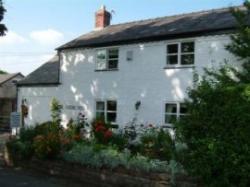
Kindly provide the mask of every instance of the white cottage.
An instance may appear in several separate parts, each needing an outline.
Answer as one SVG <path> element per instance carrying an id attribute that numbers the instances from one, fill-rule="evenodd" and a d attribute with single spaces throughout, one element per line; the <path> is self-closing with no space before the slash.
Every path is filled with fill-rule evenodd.
<path id="1" fill-rule="evenodd" d="M 192 85 L 194 71 L 202 73 L 204 67 L 217 67 L 226 60 L 230 63 L 237 65 L 237 59 L 224 48 L 230 41 L 230 34 L 235 33 L 236 23 L 228 8 L 212 10 L 131 22 L 122 24 L 110 25 L 111 14 L 103 7 L 95 13 L 96 18 L 95 29 L 91 32 L 83 35 L 58 48 L 58 55 L 33 72 L 18 84 L 18 108 L 24 100 L 29 108 L 28 116 L 25 120 L 27 125 L 32 125 L 36 123 L 50 120 L 50 102 L 52 98 L 57 98 L 63 106 L 62 118 L 64 125 L 71 118 L 75 119 L 80 112 L 85 114 L 89 120 L 101 115 L 105 120 L 121 126 L 127 124 L 136 119 L 136 123 L 167 125 L 171 124 L 172 119 L 178 118 L 186 113 L 183 101 L 187 96 L 186 89 Z"/>

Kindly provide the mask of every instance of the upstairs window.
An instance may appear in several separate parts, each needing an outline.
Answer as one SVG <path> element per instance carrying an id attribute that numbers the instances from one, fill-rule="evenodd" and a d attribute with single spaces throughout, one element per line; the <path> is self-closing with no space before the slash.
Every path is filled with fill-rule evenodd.
<path id="1" fill-rule="evenodd" d="M 96 60 L 96 70 L 117 70 L 118 68 L 119 50 L 115 48 L 111 48 L 113 49 L 101 49 L 97 51 Z"/>
<path id="2" fill-rule="evenodd" d="M 195 56 L 195 43 L 193 42 L 178 42 L 180 43 L 168 44 L 166 49 L 167 51 L 167 57 L 166 62 L 167 60 L 167 66 L 183 66 L 192 65 L 194 64 Z"/>
<path id="3" fill-rule="evenodd" d="M 177 120 L 186 115 L 187 115 L 187 108 L 185 104 L 181 103 L 166 103 L 165 106 L 165 124 L 172 124 Z"/>
<path id="4" fill-rule="evenodd" d="M 106 122 L 115 123 L 116 123 L 117 115 L 117 102 L 113 100 L 109 100 L 105 101 L 97 101 L 96 104 L 96 118 L 100 118 L 106 121 Z"/>

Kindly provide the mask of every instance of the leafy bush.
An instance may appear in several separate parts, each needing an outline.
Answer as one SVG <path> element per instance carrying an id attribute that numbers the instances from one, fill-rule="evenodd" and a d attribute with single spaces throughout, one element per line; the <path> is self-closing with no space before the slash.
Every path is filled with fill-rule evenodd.
<path id="1" fill-rule="evenodd" d="M 46 122 L 40 125 L 38 124 L 34 127 L 22 128 L 20 131 L 20 136 L 14 141 L 8 143 L 13 147 L 9 148 L 16 152 L 13 156 L 19 158 L 17 159 L 22 159 L 26 157 L 29 158 L 33 156 L 34 155 L 39 158 L 54 158 L 58 156 L 60 152 L 61 148 L 61 140 L 62 128 L 58 124 L 51 122 Z"/>
<path id="2" fill-rule="evenodd" d="M 59 135 L 52 132 L 51 132 L 44 135 L 37 135 L 34 139 L 33 148 L 34 146 L 34 153 L 37 158 L 45 159 L 46 158 L 51 159 L 55 158 L 60 154 L 61 148 L 61 143 Z"/>
<path id="3" fill-rule="evenodd" d="M 151 127 L 153 128 L 148 129 L 145 133 L 141 135 L 140 140 L 140 152 L 147 156 L 151 158 L 155 158 L 163 160 L 171 160 L 174 156 L 175 144 L 171 136 L 168 131 L 164 131 L 163 129 L 158 129 Z"/>
<path id="4" fill-rule="evenodd" d="M 27 127 L 25 128 L 21 128 L 20 130 L 19 137 L 20 141 L 24 142 L 28 142 L 32 143 L 32 142 L 34 138 L 37 134 L 37 133 L 34 127 Z"/>
<path id="5" fill-rule="evenodd" d="M 61 122 L 61 116 L 62 106 L 57 99 L 53 98 L 51 102 L 51 106 L 50 106 L 52 121 L 53 123 L 60 124 Z"/>
<path id="6" fill-rule="evenodd" d="M 10 139 L 6 144 L 7 147 L 10 154 L 10 155 L 14 161 L 27 160 L 31 158 L 33 154 L 33 150 L 32 145 L 29 141 L 23 142 L 17 139 Z"/>
<path id="7" fill-rule="evenodd" d="M 232 12 L 238 23 L 238 31 L 231 37 L 232 41 L 226 48 L 241 60 L 242 67 L 238 69 L 231 67 L 223 67 L 216 71 L 207 70 L 205 75 L 200 82 L 195 82 L 195 87 L 189 91 L 190 100 L 186 101 L 189 113 L 186 117 L 182 119 L 176 125 L 178 138 L 187 145 L 187 149 L 183 151 L 181 160 L 189 174 L 201 177 L 206 186 L 250 186 L 250 135 L 250 93 L 250 55 L 249 51 L 250 47 L 250 35 L 249 22 L 250 8 L 250 2 L 246 1 L 246 9 L 243 11 L 239 9 Z"/>
<path id="8" fill-rule="evenodd" d="M 119 150 L 125 150 L 123 149 L 127 148 L 128 144 L 128 139 L 124 134 L 120 133 L 113 133 L 113 134 L 110 140 L 110 144 L 117 147 Z"/>
<path id="9" fill-rule="evenodd" d="M 245 184 L 242 186 L 250 186 L 250 181 L 248 176 L 250 173 L 250 135 L 250 114 L 250 97 L 245 94 L 245 92 L 249 86 L 245 85 L 223 86 L 218 83 L 213 84 L 207 80 L 203 80 L 196 89 L 190 91 L 189 94 L 191 101 L 187 103 L 189 114 L 176 125 L 178 135 L 181 141 L 186 142 L 188 149 L 182 153 L 184 157 L 183 163 L 190 174 L 202 177 L 205 183 L 212 186 L 237 186 L 241 184 Z"/>
<path id="10" fill-rule="evenodd" d="M 92 145 L 78 144 L 69 151 L 64 154 L 64 159 L 70 162 L 79 163 L 88 167 L 99 168 L 106 168 L 113 169 L 119 167 L 121 167 L 132 170 L 139 170 L 149 172 L 149 171 L 162 172 L 169 170 L 167 162 L 158 160 L 151 160 L 146 157 L 140 155 L 132 156 L 128 150 L 124 150 L 123 152 L 118 151 L 118 150 L 111 146 L 97 145 Z"/>

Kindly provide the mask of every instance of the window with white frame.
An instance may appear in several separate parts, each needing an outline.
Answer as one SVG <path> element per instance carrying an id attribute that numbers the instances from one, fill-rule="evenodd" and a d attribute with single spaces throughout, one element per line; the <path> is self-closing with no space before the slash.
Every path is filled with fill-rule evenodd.
<path id="1" fill-rule="evenodd" d="M 185 104 L 181 103 L 166 103 L 165 106 L 165 124 L 172 124 L 177 120 L 186 115 L 187 115 L 187 108 Z"/>
<path id="2" fill-rule="evenodd" d="M 193 42 L 177 42 L 179 43 L 168 44 L 166 48 L 167 52 L 167 57 L 166 62 L 167 60 L 167 66 L 178 66 L 193 65 L 195 60 L 195 43 Z"/>
<path id="3" fill-rule="evenodd" d="M 111 48 L 109 49 L 101 49 L 97 50 L 96 55 L 96 70 L 117 70 L 118 68 L 119 50 L 116 48 Z"/>
<path id="4" fill-rule="evenodd" d="M 106 121 L 107 122 L 116 123 L 117 117 L 117 102 L 113 100 L 109 100 L 105 101 L 96 101 L 96 118 L 102 119 Z"/>

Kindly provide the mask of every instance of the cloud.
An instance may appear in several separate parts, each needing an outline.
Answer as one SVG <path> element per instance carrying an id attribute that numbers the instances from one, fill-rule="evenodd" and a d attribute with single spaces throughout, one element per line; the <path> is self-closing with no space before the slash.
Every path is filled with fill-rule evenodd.
<path id="1" fill-rule="evenodd" d="M 4 70 L 10 73 L 14 73 L 19 72 L 24 73 L 22 74 L 27 75 L 49 60 L 50 59 L 56 54 L 54 53 L 50 53 L 52 54 L 45 54 L 34 56 L 17 56 L 19 55 L 5 56 L 0 58 L 0 69 Z"/>
<path id="2" fill-rule="evenodd" d="M 0 37 L 0 45 L 10 45 L 23 43 L 27 42 L 27 39 L 20 35 L 12 31 L 8 31 L 10 32 L 7 32 L 6 36 Z"/>
<path id="3" fill-rule="evenodd" d="M 9 31 L 6 36 L 0 37 L 0 69 L 6 70 L 6 71 L 11 73 L 16 72 L 22 71 L 21 72 L 26 75 L 47 61 L 52 58 L 55 53 L 54 48 L 61 44 L 57 42 L 64 42 L 66 36 L 59 32 L 53 29 L 45 29 L 43 30 L 34 30 L 27 33 L 23 33 L 22 36 L 19 32 L 13 31 Z"/>
<path id="4" fill-rule="evenodd" d="M 48 29 L 46 30 L 34 31 L 30 33 L 30 37 L 35 41 L 43 45 L 50 45 L 57 44 L 63 40 L 64 35 L 60 32 L 53 29 Z"/>

